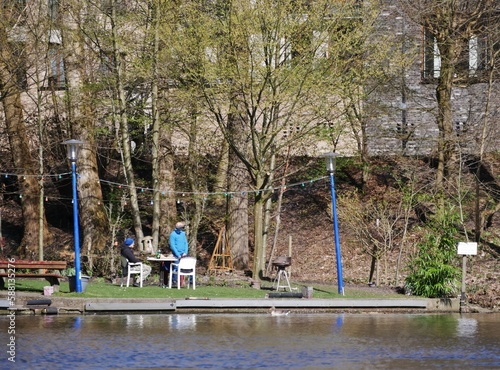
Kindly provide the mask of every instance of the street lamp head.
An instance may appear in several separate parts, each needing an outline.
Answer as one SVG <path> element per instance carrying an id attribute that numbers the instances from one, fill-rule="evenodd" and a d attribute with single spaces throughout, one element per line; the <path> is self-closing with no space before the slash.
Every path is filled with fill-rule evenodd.
<path id="1" fill-rule="evenodd" d="M 85 142 L 78 140 L 73 139 L 62 142 L 62 144 L 67 146 L 67 155 L 68 159 L 72 162 L 76 162 L 79 152 L 80 148 L 84 143 Z"/>
<path id="2" fill-rule="evenodd" d="M 336 157 L 340 156 L 339 155 L 338 153 L 333 152 L 329 152 L 323 155 L 324 159 L 325 157 L 326 168 L 328 173 L 334 173 L 336 168 Z"/>

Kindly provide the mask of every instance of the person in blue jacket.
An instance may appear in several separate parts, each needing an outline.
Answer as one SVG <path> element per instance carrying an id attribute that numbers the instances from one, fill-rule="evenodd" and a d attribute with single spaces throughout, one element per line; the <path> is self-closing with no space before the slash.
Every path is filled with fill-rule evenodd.
<path id="1" fill-rule="evenodd" d="M 179 260 L 179 259 L 188 255 L 188 243 L 185 231 L 185 222 L 176 222 L 175 229 L 171 232 L 169 241 L 171 250 L 175 257 Z"/>
<path id="2" fill-rule="evenodd" d="M 174 263 L 178 263 L 181 258 L 188 255 L 188 243 L 185 231 L 185 222 L 176 222 L 175 229 L 171 232 L 169 241 L 171 250 L 173 254 L 178 260 Z M 181 276 L 180 285 L 184 287 L 184 282 L 183 280 L 184 276 Z"/>

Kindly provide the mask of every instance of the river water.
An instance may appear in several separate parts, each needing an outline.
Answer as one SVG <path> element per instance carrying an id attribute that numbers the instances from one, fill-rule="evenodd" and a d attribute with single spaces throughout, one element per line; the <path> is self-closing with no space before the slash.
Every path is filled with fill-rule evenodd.
<path id="1" fill-rule="evenodd" d="M 0 360 L 0 368 L 77 369 L 169 368 L 228 369 L 429 369 L 435 368 L 474 369 L 500 369 L 500 313 L 486 314 L 341 314 L 325 313 L 305 314 L 293 312 L 286 316 L 272 316 L 266 313 L 244 314 L 142 314 L 63 316 L 18 316 L 14 319 L 0 317 L 2 343 L 4 347 Z M 15 325 L 14 347 L 7 329 Z M 15 356 L 7 353 L 14 348 Z"/>

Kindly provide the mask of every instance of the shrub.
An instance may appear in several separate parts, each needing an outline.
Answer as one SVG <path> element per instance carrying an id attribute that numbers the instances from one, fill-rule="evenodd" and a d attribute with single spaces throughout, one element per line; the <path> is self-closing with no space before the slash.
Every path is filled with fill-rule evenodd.
<path id="1" fill-rule="evenodd" d="M 446 215 L 440 220 L 431 222 L 427 236 L 418 246 L 418 253 L 410 262 L 408 267 L 410 271 L 405 281 L 406 289 L 413 294 L 430 298 L 443 298 L 457 296 L 459 289 L 459 283 L 460 269 L 455 265 L 456 257 L 456 248 L 458 232 L 453 222 L 453 217 Z"/>

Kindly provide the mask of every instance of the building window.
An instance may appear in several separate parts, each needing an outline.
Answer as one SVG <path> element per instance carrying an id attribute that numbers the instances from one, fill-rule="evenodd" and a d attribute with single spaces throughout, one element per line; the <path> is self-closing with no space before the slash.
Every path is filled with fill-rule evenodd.
<path id="1" fill-rule="evenodd" d="M 48 51 L 48 80 L 50 89 L 58 90 L 65 89 L 66 85 L 66 81 L 64 67 L 64 63 L 61 45 L 57 44 L 50 43 Z"/>
<path id="2" fill-rule="evenodd" d="M 497 30 L 496 37 L 492 31 L 487 37 L 477 38 L 478 46 L 478 70 L 485 70 L 498 69 L 500 62 L 500 31 Z"/>
<path id="3" fill-rule="evenodd" d="M 48 0 L 48 16 L 51 22 L 57 22 L 59 17 L 59 0 Z"/>
<path id="4" fill-rule="evenodd" d="M 430 32 L 430 31 L 426 29 L 424 30 L 423 55 L 423 78 L 427 80 L 430 79 L 438 78 L 440 75 L 441 60 L 438 47 L 436 40 Z"/>
<path id="5" fill-rule="evenodd" d="M 499 64 L 494 60 L 495 56 L 498 61 L 500 48 L 500 36 L 492 31 L 486 24 L 484 28 L 484 33 L 474 35 L 467 39 L 463 40 L 462 48 L 460 56 L 456 61 L 455 68 L 455 76 L 457 80 L 467 80 L 472 82 L 475 80 L 483 80 L 486 76 L 485 72 Z M 429 30 L 425 29 L 423 33 L 423 60 L 422 77 L 424 81 L 431 81 L 440 77 L 441 67 L 441 58 L 437 42 L 435 38 Z"/>

